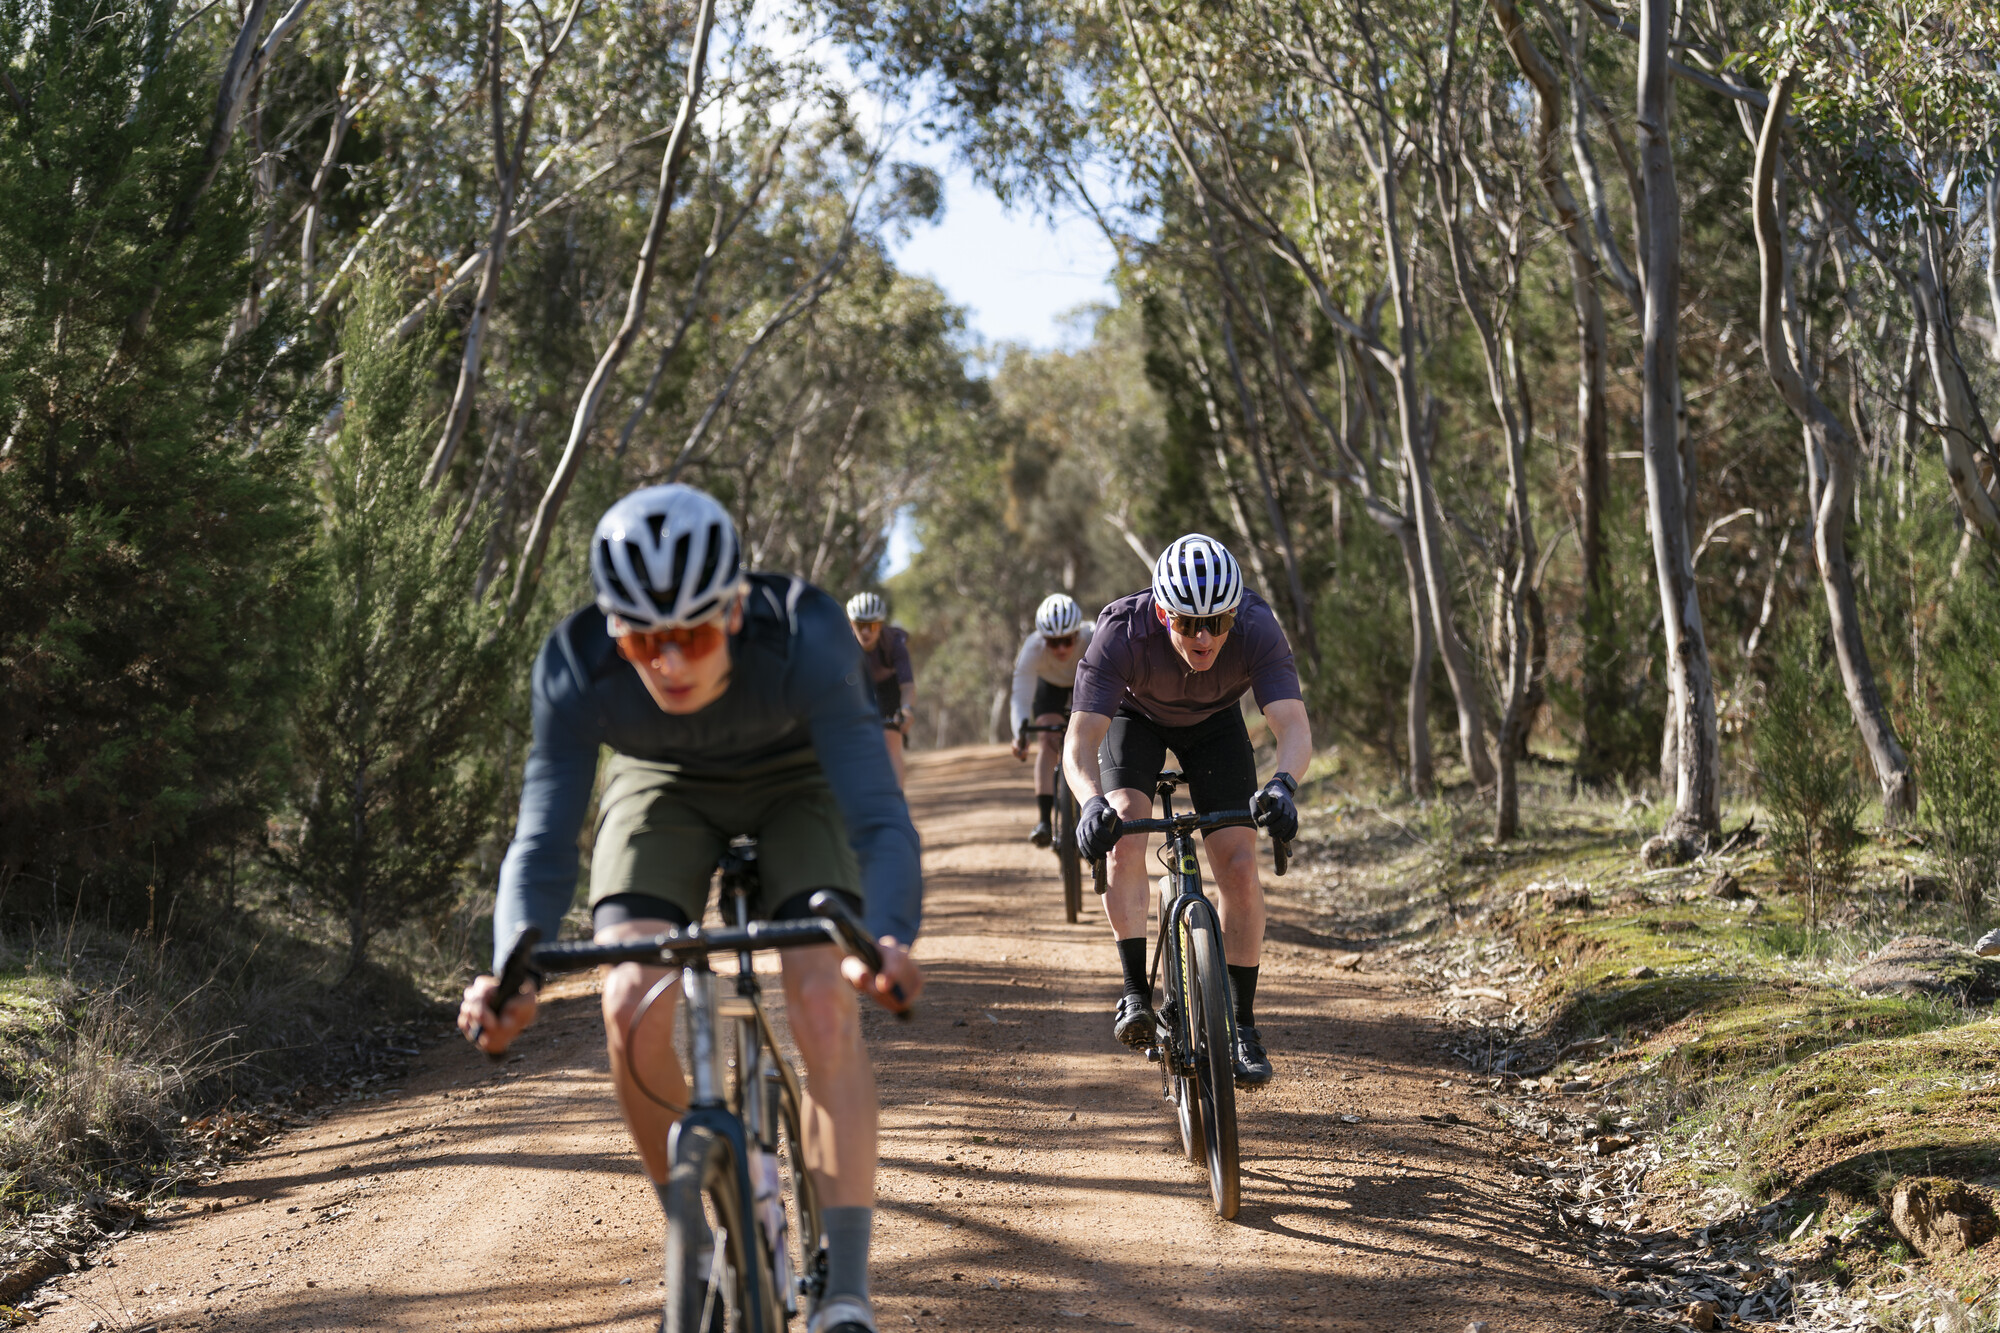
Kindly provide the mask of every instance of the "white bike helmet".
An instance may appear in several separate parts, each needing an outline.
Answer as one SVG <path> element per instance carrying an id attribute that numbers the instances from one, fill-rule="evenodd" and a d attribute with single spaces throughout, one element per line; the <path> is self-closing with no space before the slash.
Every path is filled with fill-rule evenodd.
<path id="1" fill-rule="evenodd" d="M 1196 616 L 1216 615 L 1235 610 L 1242 600 L 1244 581 L 1237 561 L 1218 540 L 1200 533 L 1189 533 L 1171 542 L 1158 558 L 1154 568 L 1153 591 L 1156 603 L 1170 614 Z"/>
<path id="2" fill-rule="evenodd" d="M 738 537 L 729 513 L 711 495 L 683 483 L 642 488 L 617 501 L 599 520 L 591 545 L 591 571 L 598 607 L 642 631 L 693 625 L 713 617 L 743 586 Z"/>
<path id="3" fill-rule="evenodd" d="M 887 610 L 883 599 L 877 594 L 870 591 L 854 594 L 846 603 L 846 613 L 850 621 L 862 623 L 873 622 L 881 622 L 887 620 Z"/>
<path id="4" fill-rule="evenodd" d="M 1057 593 L 1046 597 L 1037 608 L 1035 620 L 1037 630 L 1045 637 L 1064 637 L 1077 633 L 1081 625 L 1082 615 L 1079 605 L 1067 594 Z"/>

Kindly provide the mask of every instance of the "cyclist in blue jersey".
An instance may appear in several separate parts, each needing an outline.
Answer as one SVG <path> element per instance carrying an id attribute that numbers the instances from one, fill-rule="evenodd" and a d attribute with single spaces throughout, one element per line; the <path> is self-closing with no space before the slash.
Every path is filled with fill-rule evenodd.
<path id="1" fill-rule="evenodd" d="M 884 968 L 875 974 L 829 945 L 782 955 L 788 1021 L 808 1072 L 806 1151 L 823 1199 L 829 1275 L 808 1333 L 875 1333 L 866 1279 L 877 1146 L 877 1096 L 860 1026 L 857 991 L 899 1011 L 916 999 L 924 978 L 908 952 L 920 922 L 919 842 L 885 747 L 858 650 L 837 601 L 795 577 L 742 571 L 735 525 L 713 497 L 684 484 L 644 488 L 617 502 L 599 522 L 590 552 L 597 604 L 568 616 L 550 633 L 533 668 L 533 733 L 515 836 L 503 863 L 495 913 L 496 971 L 522 928 L 534 924 L 552 939 L 576 891 L 578 838 L 598 775 L 600 746 L 612 751 L 605 764 L 588 894 L 598 942 L 649 937 L 701 919 L 715 863 L 734 835 L 757 837 L 764 899 L 753 908 L 773 920 L 808 915 L 811 893 L 826 888 L 847 894 L 880 944 Z M 665 1204 L 669 1132 L 688 1093 L 672 1041 L 676 988 L 667 987 L 640 1030 L 631 1027 L 642 999 L 665 971 L 627 963 L 609 971 L 601 992 L 614 1090 L 645 1170 Z M 487 1052 L 502 1052 L 537 1013 L 532 984 L 496 1017 L 488 1009 L 497 982 L 487 974 L 466 989 L 459 1024 Z M 656 1103 L 639 1088 L 670 1090 Z"/>
<path id="2" fill-rule="evenodd" d="M 1110 856 L 1105 908 L 1116 938 L 1126 990 L 1113 1017 L 1116 1039 L 1138 1048 L 1151 1044 L 1155 1028 L 1146 958 L 1147 868 L 1145 835 L 1119 839 L 1119 821 L 1149 817 L 1156 783 L 1170 749 L 1186 776 L 1190 800 L 1197 813 L 1250 808 L 1275 838 L 1288 841 L 1296 835 L 1295 777 L 1311 759 L 1310 729 L 1292 651 L 1270 605 L 1246 587 L 1236 560 L 1220 542 L 1199 533 L 1179 537 L 1158 557 L 1151 588 L 1105 605 L 1096 621 L 1096 635 L 1078 667 L 1064 762 L 1073 793 L 1084 802 L 1078 821 L 1078 844 L 1088 859 Z M 1233 826 L 1203 835 L 1216 886 L 1237 1023 L 1236 1076 L 1239 1085 L 1260 1086 L 1274 1074 L 1255 1021 L 1254 1004 L 1265 924 L 1265 904 L 1257 867 L 1255 829 Z M 1261 787 L 1239 701 L 1247 692 L 1261 708 L 1276 745 L 1276 774 Z"/>

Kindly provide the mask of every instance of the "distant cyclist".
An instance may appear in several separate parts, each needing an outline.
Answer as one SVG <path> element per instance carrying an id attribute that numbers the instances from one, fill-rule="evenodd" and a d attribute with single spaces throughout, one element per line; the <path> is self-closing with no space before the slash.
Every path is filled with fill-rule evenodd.
<path id="1" fill-rule="evenodd" d="M 917 932 L 922 892 L 917 834 L 877 735 L 880 728 L 837 602 L 796 577 L 741 571 L 735 526 L 719 502 L 690 486 L 646 487 L 620 500 L 599 521 L 589 554 L 597 604 L 568 616 L 549 634 L 533 669 L 533 734 L 515 837 L 503 863 L 495 914 L 496 966 L 528 923 L 552 939 L 576 889 L 578 837 L 598 775 L 600 747 L 609 747 L 590 873 L 590 904 L 598 942 L 650 937 L 702 918 L 716 861 L 734 835 L 757 837 L 764 898 L 752 910 L 773 920 L 804 916 L 813 891 L 832 888 L 856 900 L 885 960 L 877 975 L 829 945 L 782 954 L 787 1019 L 809 1074 L 806 1151 L 821 1193 L 830 1273 L 808 1333 L 875 1333 L 866 1279 L 878 1134 L 876 1097 L 855 991 L 899 1010 L 915 999 L 924 981 L 907 948 Z M 638 1033 L 632 1020 L 662 970 L 628 963 L 609 970 L 601 992 L 614 1089 L 644 1168 L 665 1206 L 673 1111 L 638 1089 L 665 1089 L 678 1106 L 689 1096 L 673 1042 L 676 988 L 667 986 Z M 537 1013 L 532 986 L 494 1018 L 487 1010 L 496 982 L 489 974 L 467 988 L 458 1024 L 469 1034 L 484 1019 L 480 1048 L 502 1052 Z"/>
<path id="2" fill-rule="evenodd" d="M 1058 593 L 1047 596 L 1037 608 L 1035 629 L 1024 640 L 1016 660 L 1011 693 L 1011 725 L 1015 758 L 1025 759 L 1029 744 L 1022 727 L 1031 721 L 1038 726 L 1054 726 L 1066 721 L 1080 657 L 1089 645 L 1096 626 L 1084 620 L 1078 604 L 1066 594 Z M 1051 846 L 1055 771 L 1060 759 L 1060 738 L 1054 733 L 1041 734 L 1034 772 L 1039 818 L 1029 837 L 1034 846 L 1045 848 Z"/>
<path id="3" fill-rule="evenodd" d="M 1171 749 L 1187 779 L 1188 793 L 1196 812 L 1251 808 L 1275 837 L 1289 841 L 1297 831 L 1294 773 L 1303 771 L 1311 756 L 1310 730 L 1291 648 L 1268 603 L 1245 587 L 1240 567 L 1220 541 L 1191 533 L 1171 543 L 1156 562 L 1152 588 L 1112 602 L 1098 616 L 1095 635 L 1078 668 L 1064 755 L 1071 788 L 1084 803 L 1078 822 L 1078 842 L 1086 858 L 1110 857 L 1106 912 L 1116 936 L 1125 989 L 1114 1019 L 1114 1036 L 1136 1049 L 1151 1044 L 1155 1028 L 1146 962 L 1148 882 L 1145 836 L 1118 838 L 1118 820 L 1150 817 L 1155 784 Z M 1265 905 L 1256 863 L 1256 830 L 1234 826 L 1203 835 L 1217 889 L 1238 1028 L 1235 1068 L 1239 1085 L 1267 1084 L 1273 1071 L 1255 1023 L 1254 1004 L 1265 924 Z M 1239 699 L 1252 692 L 1276 740 L 1276 775 L 1260 789 Z"/>
<path id="4" fill-rule="evenodd" d="M 846 605 L 847 615 L 861 649 L 882 721 L 884 736 L 899 786 L 903 782 L 905 769 L 904 748 L 910 723 L 914 717 L 915 686 L 906 630 L 886 625 L 887 608 L 880 594 L 864 592 L 851 596 Z"/>

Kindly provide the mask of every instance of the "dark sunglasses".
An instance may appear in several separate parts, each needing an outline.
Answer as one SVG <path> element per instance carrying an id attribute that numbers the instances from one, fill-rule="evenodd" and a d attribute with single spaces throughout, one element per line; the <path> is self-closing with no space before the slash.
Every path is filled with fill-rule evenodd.
<path id="1" fill-rule="evenodd" d="M 1234 623 L 1235 611 L 1207 616 L 1171 615 L 1170 622 L 1174 632 L 1184 637 L 1193 637 L 1204 632 L 1217 637 L 1229 632 Z"/>
<path id="2" fill-rule="evenodd" d="M 1078 636 L 1074 633 L 1060 636 L 1045 636 L 1045 644 L 1050 648 L 1064 649 L 1074 646 Z"/>

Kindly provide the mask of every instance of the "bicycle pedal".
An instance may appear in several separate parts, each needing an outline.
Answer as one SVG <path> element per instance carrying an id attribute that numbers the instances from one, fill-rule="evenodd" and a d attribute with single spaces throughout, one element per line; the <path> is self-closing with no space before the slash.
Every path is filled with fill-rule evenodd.
<path id="1" fill-rule="evenodd" d="M 1162 1052 L 1160 1047 L 1156 1046 L 1148 1046 L 1145 1050 L 1145 1054 L 1148 1061 L 1156 1064 L 1162 1061 Z"/>

